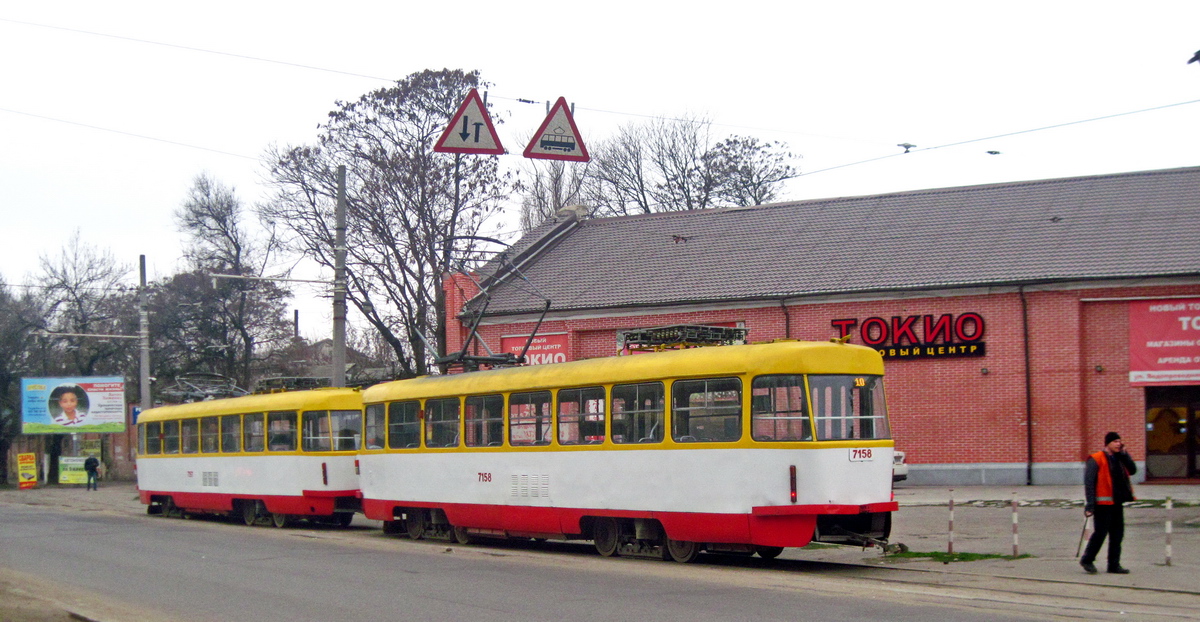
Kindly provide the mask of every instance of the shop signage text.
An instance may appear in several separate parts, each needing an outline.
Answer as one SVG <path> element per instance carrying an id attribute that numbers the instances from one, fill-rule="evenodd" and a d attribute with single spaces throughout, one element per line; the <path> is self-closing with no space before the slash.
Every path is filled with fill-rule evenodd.
<path id="1" fill-rule="evenodd" d="M 880 317 L 870 317 L 860 321 L 855 318 L 833 319 L 830 324 L 839 330 L 840 338 L 854 333 L 856 328 L 859 337 L 863 344 L 875 348 L 888 358 L 976 357 L 986 355 L 985 332 L 985 321 L 979 313 L 968 312 L 957 315 L 945 314 L 938 316 L 931 315 L 894 316 L 888 319 Z"/>

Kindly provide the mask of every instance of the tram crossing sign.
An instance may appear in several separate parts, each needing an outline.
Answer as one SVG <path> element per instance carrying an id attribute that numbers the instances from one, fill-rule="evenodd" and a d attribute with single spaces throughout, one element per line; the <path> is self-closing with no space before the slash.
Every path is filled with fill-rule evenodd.
<path id="1" fill-rule="evenodd" d="M 471 89 L 433 149 L 436 152 L 467 154 L 501 155 L 505 152 L 483 102 L 476 89 Z"/>
<path id="2" fill-rule="evenodd" d="M 524 152 L 525 158 L 561 160 L 581 162 L 588 162 L 590 158 L 566 101 L 564 97 L 560 97 L 551 109 L 545 120 L 536 132 Z"/>

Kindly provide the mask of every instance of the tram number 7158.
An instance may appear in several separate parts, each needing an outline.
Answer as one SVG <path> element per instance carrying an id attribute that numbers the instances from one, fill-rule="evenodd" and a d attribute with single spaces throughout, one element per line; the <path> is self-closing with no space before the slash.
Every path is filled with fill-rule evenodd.
<path id="1" fill-rule="evenodd" d="M 492 473 L 478 472 L 478 482 L 492 482 Z"/>
<path id="2" fill-rule="evenodd" d="M 873 459 L 872 448 L 851 448 L 849 451 L 849 461 L 872 461 Z"/>

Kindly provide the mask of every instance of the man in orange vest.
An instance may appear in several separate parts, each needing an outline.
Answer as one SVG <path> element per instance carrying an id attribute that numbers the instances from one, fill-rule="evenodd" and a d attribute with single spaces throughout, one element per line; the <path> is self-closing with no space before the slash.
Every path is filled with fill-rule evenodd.
<path id="1" fill-rule="evenodd" d="M 1104 540 L 1108 536 L 1108 573 L 1128 574 L 1129 570 L 1120 565 L 1121 545 L 1124 532 L 1123 503 L 1134 500 L 1130 476 L 1138 471 L 1131 457 L 1124 450 L 1124 445 L 1117 432 L 1108 432 L 1103 450 L 1090 455 L 1086 463 L 1084 481 L 1086 498 L 1085 515 L 1094 517 L 1094 531 L 1080 561 L 1081 566 L 1089 574 L 1098 573 L 1094 563 Z"/>

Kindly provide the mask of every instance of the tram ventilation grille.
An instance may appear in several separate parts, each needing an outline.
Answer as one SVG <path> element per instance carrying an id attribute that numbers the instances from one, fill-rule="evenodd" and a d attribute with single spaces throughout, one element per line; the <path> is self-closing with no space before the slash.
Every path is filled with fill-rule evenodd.
<path id="1" fill-rule="evenodd" d="M 521 498 L 547 498 L 550 496 L 549 485 L 549 474 L 513 474 L 511 477 L 510 493 L 512 497 Z"/>
<path id="2" fill-rule="evenodd" d="M 209 487 L 218 487 L 218 472 L 205 471 L 207 472 L 202 472 L 202 486 Z"/>

